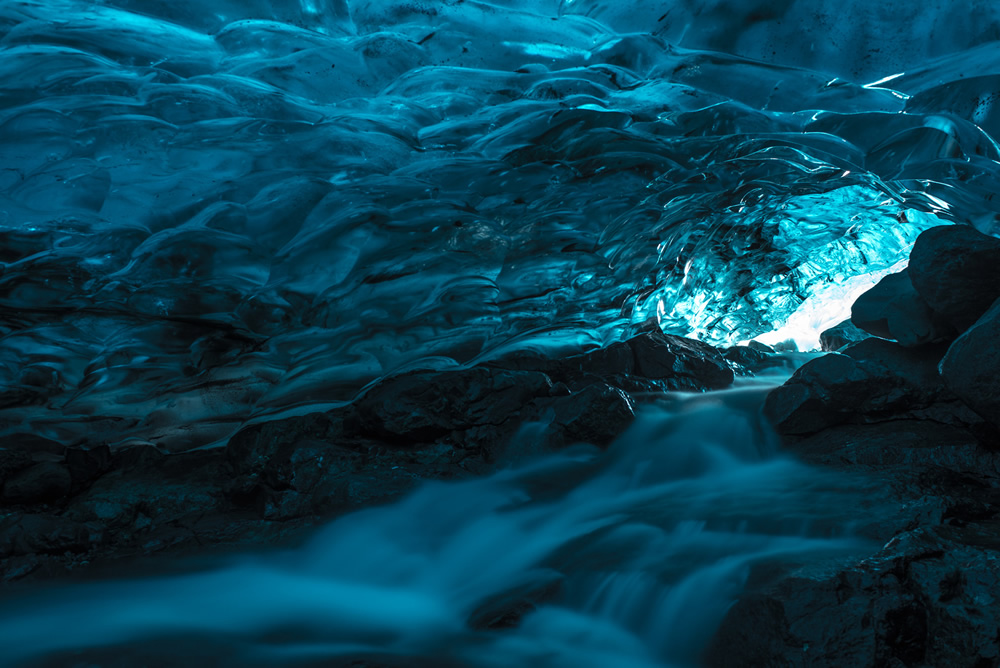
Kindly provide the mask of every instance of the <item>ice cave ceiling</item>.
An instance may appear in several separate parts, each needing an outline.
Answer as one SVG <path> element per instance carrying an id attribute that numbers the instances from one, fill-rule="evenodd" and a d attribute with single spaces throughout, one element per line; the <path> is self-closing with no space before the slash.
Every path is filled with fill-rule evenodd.
<path id="1" fill-rule="evenodd" d="M 917 233 L 929 226 L 963 220 L 995 232 L 997 159 L 1000 6 L 984 1 L 899 2 L 576 1 L 216 0 L 211 13 L 189 0 L 5 0 L 0 7 L 0 421 L 5 433 L 29 433 L 57 441 L 150 442 L 175 451 L 216 443 L 253 416 L 306 410 L 350 399 L 369 381 L 402 368 L 457 365 L 518 348 L 573 349 L 604 344 L 653 316 L 666 331 L 726 344 L 759 337 L 809 342 L 820 326 L 837 320 L 855 295 L 904 258 Z"/>

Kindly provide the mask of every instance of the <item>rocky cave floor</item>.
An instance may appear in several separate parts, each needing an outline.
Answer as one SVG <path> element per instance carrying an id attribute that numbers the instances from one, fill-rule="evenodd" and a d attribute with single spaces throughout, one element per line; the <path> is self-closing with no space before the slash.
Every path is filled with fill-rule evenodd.
<path id="1" fill-rule="evenodd" d="M 862 559 L 760 566 L 752 573 L 749 586 L 725 618 L 704 660 L 711 666 L 995 666 L 1000 664 L 1000 351 L 1000 241 L 965 226 L 945 226 L 923 232 L 914 247 L 909 268 L 882 281 L 855 303 L 852 319 L 823 334 L 823 347 L 833 352 L 806 363 L 767 397 L 763 412 L 781 436 L 785 448 L 808 463 L 871 476 L 900 509 L 890 520 L 860 521 L 861 533 L 884 547 Z M 750 376 L 785 363 L 785 358 L 759 345 L 721 350 L 647 326 L 620 343 L 560 360 L 522 353 L 461 370 L 411 372 L 381 380 L 346 408 L 247 425 L 222 448 L 166 455 L 152 446 L 70 448 L 27 434 L 7 440 L 0 451 L 0 573 L 6 586 L 122 573 L 137 563 L 219 553 L 232 548 L 283 543 L 338 514 L 398 498 L 422 480 L 462 478 L 493 471 L 504 458 L 504 446 L 525 422 L 546 420 L 543 447 L 554 448 L 581 441 L 605 446 L 631 422 L 638 405 L 670 391 L 701 392 L 729 387 L 737 376 Z"/>

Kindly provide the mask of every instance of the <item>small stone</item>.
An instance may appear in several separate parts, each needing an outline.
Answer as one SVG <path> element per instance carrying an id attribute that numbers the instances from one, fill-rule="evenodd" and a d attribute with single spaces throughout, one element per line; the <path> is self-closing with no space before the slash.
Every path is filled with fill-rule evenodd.
<path id="1" fill-rule="evenodd" d="M 771 355 L 748 346 L 735 346 L 729 348 L 724 351 L 723 355 L 725 359 L 747 370 L 740 373 L 752 373 L 755 369 L 765 365 Z"/>
<path id="2" fill-rule="evenodd" d="M 820 335 L 820 342 L 821 350 L 828 352 L 836 351 L 854 343 L 870 338 L 871 334 L 855 326 L 850 319 L 848 319 L 824 331 Z"/>
<path id="3" fill-rule="evenodd" d="M 755 340 L 748 341 L 747 347 L 754 350 L 765 353 L 772 354 L 776 352 L 774 348 Z"/>

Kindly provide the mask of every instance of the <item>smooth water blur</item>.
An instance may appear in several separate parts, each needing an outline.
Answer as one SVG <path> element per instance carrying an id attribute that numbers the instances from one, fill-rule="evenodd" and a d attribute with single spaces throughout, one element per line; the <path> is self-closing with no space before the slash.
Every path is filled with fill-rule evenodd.
<path id="1" fill-rule="evenodd" d="M 167 666 L 212 657 L 213 665 L 328 665 L 332 658 L 384 661 L 389 665 L 532 666 L 692 666 L 745 581 L 751 565 L 765 561 L 815 559 L 866 548 L 852 532 L 865 491 L 859 481 L 810 468 L 775 453 L 774 437 L 758 422 L 759 385 L 744 389 L 684 399 L 669 410 L 652 407 L 604 453 L 584 445 L 542 459 L 523 449 L 502 473 L 469 482 L 428 484 L 401 502 L 340 518 L 299 547 L 277 555 L 238 558 L 206 571 L 174 576 L 73 586 L 10 597 L 0 607 L 0 646 L 11 665 L 66 665 L 70 660 L 114 666 L 154 659 Z"/>

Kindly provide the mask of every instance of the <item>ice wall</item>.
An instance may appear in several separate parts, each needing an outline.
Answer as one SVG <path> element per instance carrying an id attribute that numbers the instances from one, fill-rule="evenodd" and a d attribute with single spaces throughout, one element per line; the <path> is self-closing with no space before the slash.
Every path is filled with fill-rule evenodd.
<path id="1" fill-rule="evenodd" d="M 863 0 L 663 0 L 563 0 L 563 12 L 591 16 L 622 32 L 651 32 L 685 47 L 721 51 L 767 62 L 822 71 L 857 80 L 873 81 L 887 74 L 901 71 L 928 60 L 1000 39 L 1000 6 L 989 0 L 939 0 L 867 2 Z"/>
<path id="2" fill-rule="evenodd" d="M 963 220 L 991 232 L 996 214 L 995 82 L 1000 74 L 1000 48 L 985 40 L 995 12 L 984 3 L 925 3 L 915 24 L 911 4 L 894 13 L 862 3 L 761 3 L 462 2 L 303 0 L 299 2 L 6 0 L 0 4 L 0 418 L 4 433 L 27 433 L 65 443 L 148 441 L 172 450 L 216 443 L 254 415 L 313 410 L 349 399 L 369 381 L 401 367 L 463 364 L 513 347 L 574 348 L 604 344 L 652 315 L 668 330 L 725 344 L 776 330 L 822 287 L 888 270 L 925 226 Z M 822 29 L 831 39 L 805 53 L 800 33 Z"/>

